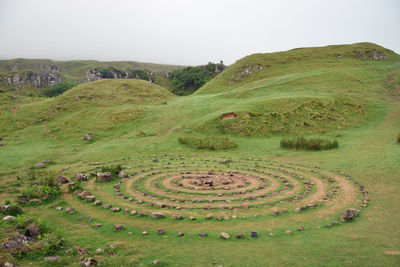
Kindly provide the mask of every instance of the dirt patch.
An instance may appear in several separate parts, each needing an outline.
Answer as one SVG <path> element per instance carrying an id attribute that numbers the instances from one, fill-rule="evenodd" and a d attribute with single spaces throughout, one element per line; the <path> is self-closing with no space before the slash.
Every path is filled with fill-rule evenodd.
<path id="1" fill-rule="evenodd" d="M 388 255 L 400 255 L 400 251 L 385 251 L 385 254 Z"/>
<path id="2" fill-rule="evenodd" d="M 229 113 L 226 113 L 221 116 L 221 120 L 223 120 L 232 119 L 237 117 L 237 114 L 233 112 Z"/>

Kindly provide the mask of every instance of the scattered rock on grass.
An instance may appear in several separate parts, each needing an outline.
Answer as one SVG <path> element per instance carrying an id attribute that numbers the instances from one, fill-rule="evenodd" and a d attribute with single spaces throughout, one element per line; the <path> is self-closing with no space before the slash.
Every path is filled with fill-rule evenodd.
<path id="1" fill-rule="evenodd" d="M 123 225 L 119 224 L 114 224 L 114 230 L 115 232 L 122 231 L 124 229 Z"/>
<path id="2" fill-rule="evenodd" d="M 152 212 L 151 217 L 154 218 L 165 218 L 165 214 L 161 212 Z"/>
<path id="3" fill-rule="evenodd" d="M 67 207 L 66 210 L 67 213 L 70 214 L 75 214 L 75 210 L 71 207 Z"/>
<path id="4" fill-rule="evenodd" d="M 201 237 L 206 237 L 207 235 L 208 234 L 204 232 L 200 232 L 199 235 Z"/>
<path id="5" fill-rule="evenodd" d="M 44 258 L 45 261 L 56 262 L 60 262 L 60 257 L 58 256 L 49 256 Z"/>
<path id="6" fill-rule="evenodd" d="M 224 232 L 221 232 L 220 237 L 223 239 L 229 239 L 230 237 L 230 235 Z"/>
<path id="7" fill-rule="evenodd" d="M 340 220 L 343 221 L 348 221 L 352 219 L 358 215 L 358 210 L 356 209 L 350 208 L 352 209 L 348 209 L 343 212 L 340 216 Z"/>

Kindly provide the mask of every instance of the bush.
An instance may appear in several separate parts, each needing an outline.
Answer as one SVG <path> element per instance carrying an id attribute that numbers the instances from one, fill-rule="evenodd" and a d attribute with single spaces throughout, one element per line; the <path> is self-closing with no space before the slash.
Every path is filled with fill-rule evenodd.
<path id="1" fill-rule="evenodd" d="M 237 146 L 236 142 L 229 137 L 211 136 L 197 137 L 199 136 L 183 136 L 178 138 L 179 143 L 183 144 L 196 149 L 220 150 L 224 150 L 234 148 L 238 147 Z"/>
<path id="2" fill-rule="evenodd" d="M 119 163 L 118 165 L 104 166 L 102 167 L 101 172 L 111 172 L 111 173 L 113 177 L 117 177 L 120 171 L 122 171 L 122 167 Z"/>
<path id="3" fill-rule="evenodd" d="M 136 69 L 132 71 L 131 71 L 129 75 L 130 78 L 145 80 L 149 81 L 150 79 L 150 75 L 149 77 L 148 71 L 141 69 Z"/>
<path id="4" fill-rule="evenodd" d="M 323 138 L 310 138 L 300 137 L 297 137 L 293 138 L 282 138 L 280 144 L 281 148 L 299 150 L 317 150 L 315 151 L 334 149 L 339 147 L 338 141 L 337 140 L 333 140 L 333 141 Z"/>
<path id="5" fill-rule="evenodd" d="M 219 73 L 215 71 L 216 67 L 221 72 L 225 67 L 222 61 L 218 65 L 210 62 L 206 65 L 202 65 L 194 67 L 187 67 L 182 69 L 178 69 L 171 72 L 170 77 L 172 81 L 172 85 L 173 89 L 172 92 L 177 95 L 188 95 L 193 93 L 207 82 L 213 78 Z"/>
<path id="6" fill-rule="evenodd" d="M 56 84 L 52 87 L 44 91 L 44 94 L 48 97 L 54 97 L 60 95 L 65 92 L 69 90 L 77 85 L 75 82 L 71 81 L 62 81 Z"/>
<path id="7" fill-rule="evenodd" d="M 100 70 L 100 74 L 101 78 L 114 78 L 113 72 L 111 68 L 103 68 Z"/>

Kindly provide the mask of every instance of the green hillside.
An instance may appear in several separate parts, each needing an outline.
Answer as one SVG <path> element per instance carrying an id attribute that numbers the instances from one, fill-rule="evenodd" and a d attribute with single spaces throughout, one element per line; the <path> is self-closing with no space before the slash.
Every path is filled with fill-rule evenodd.
<path id="1" fill-rule="evenodd" d="M 250 55 L 229 66 L 192 95 L 176 96 L 167 89 L 150 82 L 134 79 L 105 79 L 81 84 L 59 96 L 48 98 L 30 96 L 24 92 L 1 88 L 0 103 L 0 200 L 16 202 L 17 196 L 30 191 L 45 176 L 64 176 L 84 189 L 94 194 L 97 200 L 122 209 L 112 211 L 68 192 L 68 186 L 62 186 L 63 193 L 54 199 L 46 200 L 41 196 L 41 204 L 23 204 L 26 216 L 45 218 L 51 228 L 61 227 L 66 231 L 64 247 L 45 255 L 35 252 L 10 259 L 20 266 L 77 266 L 82 258 L 93 257 L 105 266 L 152 266 L 154 260 L 161 260 L 161 266 L 397 266 L 399 262 L 399 237 L 400 206 L 398 202 L 400 154 L 400 146 L 396 139 L 400 132 L 400 55 L 372 43 L 294 49 L 284 52 Z M 338 148 L 320 151 L 289 150 L 279 147 L 283 137 L 323 138 L 338 141 Z M 83 79 L 82 70 L 100 63 L 71 61 L 62 65 L 66 78 Z M 121 179 L 114 177 L 111 182 L 96 182 L 96 172 L 111 170 L 115 172 L 120 168 L 132 176 Z M 358 216 L 349 222 L 341 221 L 339 215 L 349 208 L 359 209 Z M 160 72 L 170 71 L 177 66 L 140 65 Z M 43 257 L 50 255 L 61 256 L 60 262 L 46 262 Z M 108 63 L 113 68 L 130 68 L 132 63 Z M 75 173 L 86 173 L 88 181 L 78 182 Z M 151 212 L 162 212 L 167 218 L 154 219 Z M 212 179 L 211 186 L 197 183 L 205 177 Z M 51 162 L 42 169 L 36 166 L 47 159 Z M 66 214 L 66 207 L 73 207 L 77 213 Z M 1 227 L 8 229 L 15 224 L 2 222 Z M 126 227 L 119 232 L 113 226 L 118 223 Z M 0 70 L 7 71 L 6 63 L 0 61 Z M 222 231 L 229 234 L 227 241 L 220 237 Z M 258 238 L 250 237 L 251 232 L 258 232 Z M 7 251 L 1 251 L 0 256 L 8 257 Z M 244 238 L 235 238 L 240 233 L 244 233 Z M 97 248 L 104 248 L 103 252 L 95 252 Z M 46 61 L 36 64 L 54 64 Z M 207 237 L 198 236 L 206 231 Z M 85 255 L 77 247 L 86 250 Z M 91 138 L 84 137 L 92 132 Z"/>

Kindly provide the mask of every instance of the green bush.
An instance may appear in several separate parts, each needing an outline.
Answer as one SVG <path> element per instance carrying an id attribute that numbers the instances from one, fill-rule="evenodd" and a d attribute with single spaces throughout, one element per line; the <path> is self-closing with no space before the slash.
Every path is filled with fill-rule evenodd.
<path id="1" fill-rule="evenodd" d="M 215 72 L 216 66 L 221 72 L 225 67 L 222 61 L 218 65 L 210 62 L 206 65 L 202 65 L 194 67 L 187 67 L 182 69 L 178 69 L 171 72 L 170 77 L 172 81 L 172 86 L 173 88 L 172 92 L 177 95 L 188 95 L 193 93 L 207 82 L 216 76 L 219 72 Z"/>
<path id="2" fill-rule="evenodd" d="M 114 78 L 113 72 L 111 68 L 103 68 L 100 70 L 100 74 L 101 78 Z"/>
<path id="3" fill-rule="evenodd" d="M 145 80 L 149 81 L 150 79 L 150 75 L 149 77 L 148 71 L 141 69 L 136 69 L 132 71 L 131 71 L 129 75 L 130 78 Z"/>
<path id="4" fill-rule="evenodd" d="M 235 141 L 229 137 L 225 136 L 222 137 L 218 136 L 206 136 L 202 137 L 198 136 L 183 136 L 178 138 L 179 143 L 183 144 L 196 149 L 220 150 L 222 150 L 230 149 L 238 147 Z"/>
<path id="5" fill-rule="evenodd" d="M 280 144 L 281 148 L 287 149 L 302 150 L 317 150 L 315 151 L 334 149 L 339 147 L 338 141 L 336 140 L 330 140 L 323 138 L 310 138 L 300 137 L 296 137 L 294 138 L 285 138 L 281 139 Z"/>
<path id="6" fill-rule="evenodd" d="M 44 91 L 44 94 L 48 97 L 54 97 L 60 95 L 65 92 L 69 90 L 77 85 L 75 82 L 71 81 L 61 81 L 50 88 Z"/>
<path id="7" fill-rule="evenodd" d="M 101 172 L 111 172 L 111 173 L 113 177 L 117 177 L 120 171 L 122 171 L 122 167 L 119 163 L 118 165 L 104 166 L 102 167 Z"/>

